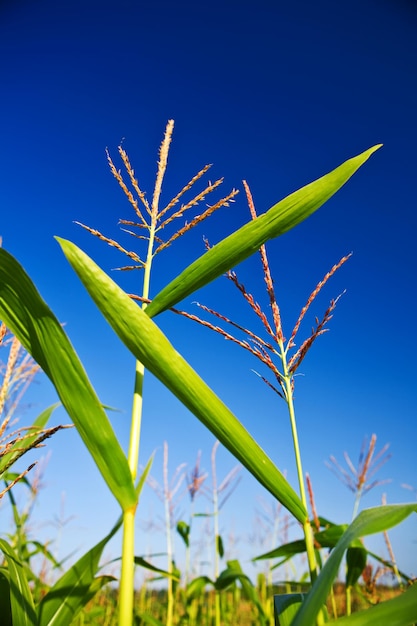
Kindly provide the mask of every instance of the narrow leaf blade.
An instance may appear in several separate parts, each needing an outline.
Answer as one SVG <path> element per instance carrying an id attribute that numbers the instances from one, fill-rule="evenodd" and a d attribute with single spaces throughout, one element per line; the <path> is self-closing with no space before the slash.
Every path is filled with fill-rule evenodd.
<path id="1" fill-rule="evenodd" d="M 383 602 L 366 610 L 355 613 L 347 617 L 343 617 L 328 623 L 340 626 L 378 626 L 390 624 L 388 626 L 413 626 L 417 621 L 417 584 L 414 584 L 398 597 Z"/>
<path id="2" fill-rule="evenodd" d="M 362 511 L 351 524 L 333 549 L 330 555 L 301 608 L 294 620 L 293 626 L 312 626 L 322 606 L 325 602 L 333 581 L 337 575 L 344 553 L 355 540 L 364 536 L 384 531 L 398 524 L 413 512 L 417 512 L 417 504 L 403 504 L 401 505 L 391 505 L 376 507 Z"/>
<path id="3" fill-rule="evenodd" d="M 83 252 L 74 244 L 66 240 L 58 239 L 65 255 L 99 309 L 118 336 L 139 361 L 162 382 L 219 440 L 253 475 L 274 496 L 302 523 L 307 516 L 307 512 L 300 499 L 282 474 L 239 421 L 175 349 L 162 332 L 140 307 Z"/>
<path id="4" fill-rule="evenodd" d="M 381 145 L 377 145 L 347 161 L 331 172 L 291 194 L 254 220 L 248 223 L 213 247 L 188 267 L 159 293 L 148 306 L 146 311 L 149 316 L 153 317 L 171 307 L 255 253 L 265 242 L 281 235 L 303 221 L 313 213 L 341 188 L 357 170 Z"/>
<path id="5" fill-rule="evenodd" d="M 178 581 L 179 579 L 175 573 L 176 572 L 169 572 L 155 566 L 141 556 L 134 556 L 134 563 L 138 566 L 160 574 L 164 577 L 171 578 Z"/>
<path id="6" fill-rule="evenodd" d="M 61 325 L 39 294 L 30 278 L 16 260 L 4 249 L 0 247 L 0 317 L 42 368 L 54 385 L 63 405 L 69 414 L 102 475 L 113 494 L 123 509 L 136 505 L 135 491 L 127 460 L 113 430 L 110 422 L 96 394 L 79 359 Z"/>

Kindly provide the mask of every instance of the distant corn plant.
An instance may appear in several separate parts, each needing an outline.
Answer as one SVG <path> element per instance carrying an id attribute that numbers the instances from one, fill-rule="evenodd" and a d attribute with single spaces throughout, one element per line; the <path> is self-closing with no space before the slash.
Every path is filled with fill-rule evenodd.
<path id="1" fill-rule="evenodd" d="M 18 482 L 22 480 L 36 465 L 36 461 L 30 464 L 25 470 L 16 473 L 11 469 L 17 461 L 32 449 L 42 447 L 45 441 L 64 426 L 44 428 L 55 406 L 51 407 L 39 416 L 31 426 L 23 426 L 17 427 L 17 413 L 23 409 L 23 397 L 40 368 L 23 348 L 18 339 L 9 332 L 5 324 L 0 323 L 0 356 L 3 352 L 6 356 L 5 361 L 0 360 L 0 476 L 4 482 L 4 488 L 0 490 L 0 499 Z"/>
<path id="2" fill-rule="evenodd" d="M 150 290 L 151 271 L 154 258 L 219 208 L 234 200 L 235 189 L 176 229 L 174 225 L 185 219 L 185 213 L 218 187 L 220 182 L 210 183 L 192 199 L 177 207 L 177 203 L 206 172 L 209 166 L 203 168 L 167 203 L 159 204 L 173 128 L 170 120 L 160 149 L 158 167 L 152 200 L 148 202 L 124 150 L 118 149 L 128 176 L 126 183 L 109 156 L 110 167 L 137 215 L 135 220 L 121 220 L 145 250 L 135 253 L 90 227 L 85 228 L 129 257 L 129 267 L 143 269 L 142 291 L 138 296 L 141 307 L 83 252 L 71 242 L 58 238 L 63 252 L 97 306 L 120 339 L 137 359 L 136 364 L 130 441 L 127 454 L 123 451 L 109 419 L 61 325 L 42 299 L 25 271 L 10 254 L 0 248 L 0 316 L 48 376 L 121 510 L 121 518 L 104 538 L 66 572 L 35 607 L 23 569 L 10 567 L 10 593 L 13 622 L 19 624 L 64 626 L 71 623 L 90 599 L 111 578 L 97 575 L 102 550 L 119 528 L 123 527 L 118 621 L 121 626 L 131 626 L 133 619 L 135 516 L 141 491 L 151 468 L 151 458 L 139 476 L 138 469 L 144 371 L 148 369 L 175 395 L 293 516 L 305 529 L 311 575 L 314 585 L 298 609 L 292 626 L 320 624 L 322 607 L 345 551 L 360 536 L 390 527 L 417 509 L 417 504 L 389 506 L 359 514 L 352 524 L 341 532 L 325 565 L 317 578 L 312 534 L 305 498 L 298 496 L 285 477 L 234 415 L 178 352 L 152 319 L 248 258 L 268 241 L 288 231 L 313 213 L 345 183 L 379 146 L 374 147 L 347 161 L 328 174 L 293 193 L 208 250 L 153 297 Z M 302 361 L 309 346 L 321 332 L 333 308 L 287 364 L 283 376 L 276 379 L 275 390 L 291 398 L 291 376 Z M 237 562 L 231 561 L 215 582 L 216 591 L 238 581 L 257 607 L 253 587 Z M 410 598 L 415 598 L 415 588 L 411 587 L 399 600 L 385 603 L 381 614 L 389 620 L 392 613 L 417 616 L 410 608 Z M 17 557 L 4 541 L 1 546 L 10 566 Z M 261 605 L 258 614 L 261 623 L 266 623 Z M 146 616 L 136 616 L 142 621 L 156 623 Z M 267 346 L 262 344 L 256 347 L 262 355 Z M 175 231 L 165 236 L 169 226 Z"/>
<path id="3" fill-rule="evenodd" d="M 392 456 L 388 452 L 389 444 L 385 444 L 381 450 L 375 454 L 375 450 L 377 437 L 374 433 L 368 443 L 366 437 L 364 438 L 359 455 L 358 463 L 356 467 L 345 450 L 344 457 L 347 466 L 347 470 L 341 466 L 333 455 L 330 458 L 326 465 L 339 479 L 349 490 L 355 494 L 355 499 L 352 518 L 356 517 L 362 496 L 377 486 L 387 483 L 389 479 L 369 481 Z"/>

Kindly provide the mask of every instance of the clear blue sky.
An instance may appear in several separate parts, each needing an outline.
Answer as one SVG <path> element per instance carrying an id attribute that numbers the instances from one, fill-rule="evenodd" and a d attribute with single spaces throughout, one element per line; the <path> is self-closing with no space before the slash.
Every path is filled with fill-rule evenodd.
<path id="1" fill-rule="evenodd" d="M 313 287 L 339 258 L 352 251 L 354 255 L 327 286 L 313 310 L 320 317 L 330 300 L 346 288 L 327 333 L 307 357 L 297 381 L 296 398 L 304 466 L 313 479 L 319 513 L 338 522 L 349 521 L 354 498 L 323 465 L 331 453 L 341 461 L 345 449 L 355 461 L 364 436 L 378 435 L 378 449 L 389 442 L 392 458 L 378 476 L 393 481 L 371 491 L 362 504 L 377 505 L 386 491 L 389 503 L 410 501 L 416 495 L 400 486 L 405 482 L 416 488 L 416 277 L 417 6 L 405 0 L 286 2 L 280 0 L 189 2 L 3 0 L 0 5 L 1 148 L 0 157 L 1 231 L 4 247 L 20 260 L 66 329 L 104 403 L 122 409 L 111 417 L 124 446 L 127 441 L 134 361 L 108 329 L 69 267 L 52 236 L 72 239 L 108 271 L 124 260 L 72 223 L 77 219 L 118 238 L 118 218 L 131 218 L 130 208 L 107 168 L 105 147 L 115 156 L 122 138 L 143 188 L 152 194 L 158 147 L 168 118 L 176 121 L 164 195 L 168 199 L 206 163 L 214 163 L 210 178 L 225 177 L 225 191 L 249 181 L 259 214 L 288 194 L 378 142 L 385 144 L 337 195 L 304 224 L 269 245 L 270 261 L 287 334 Z M 159 321 L 173 343 L 232 409 L 295 486 L 289 424 L 283 406 L 250 370 L 259 366 L 233 345 L 188 322 L 165 313 Z M 46 523 L 59 513 L 61 493 L 66 493 L 65 515 L 76 517 L 63 531 L 61 552 L 91 547 L 112 526 L 118 511 L 75 432 L 66 431 L 55 436 L 44 451 L 52 453 L 44 477 L 45 485 L 35 512 L 39 531 L 52 538 L 54 529 Z M 171 470 L 185 461 L 190 469 L 200 448 L 203 468 L 209 470 L 213 437 L 151 377 L 146 378 L 141 463 L 157 448 L 154 475 L 161 479 L 163 441 L 169 442 Z M 203 234 L 215 243 L 249 219 L 242 193 L 233 206 L 224 210 L 155 265 L 153 293 L 203 251 Z M 226 535 L 232 527 L 245 557 L 254 555 L 249 540 L 257 499 L 265 493 L 248 474 L 242 473 L 242 482 L 225 506 L 222 524 Z M 197 296 L 199 300 L 246 322 L 252 319 L 226 279 L 221 279 Z M 417 526 L 413 518 L 391 534 L 400 567 L 417 575 Z M 258 258 L 238 268 L 239 277 L 260 301 L 265 297 Z M 27 421 L 55 400 L 55 393 L 42 377 L 30 397 L 33 406 L 21 419 Z M 138 517 L 144 521 L 163 512 L 152 491 L 146 489 Z M 138 274 L 114 275 L 128 291 L 139 291 Z M 235 465 L 228 452 L 218 452 L 220 478 Z M 137 553 L 159 546 L 160 538 L 139 537 Z M 66 422 L 64 412 L 57 411 L 53 423 Z M 183 305 L 193 313 L 193 297 Z M 132 247 L 132 241 L 122 236 L 121 242 Z"/>

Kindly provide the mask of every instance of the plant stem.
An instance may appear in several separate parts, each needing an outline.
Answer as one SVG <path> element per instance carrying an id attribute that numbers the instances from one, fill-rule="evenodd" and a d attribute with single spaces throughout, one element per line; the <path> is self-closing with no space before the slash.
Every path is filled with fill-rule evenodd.
<path id="1" fill-rule="evenodd" d="M 292 380 L 292 375 L 288 367 L 286 356 L 286 352 L 283 343 L 280 339 L 278 342 L 280 348 L 283 370 L 283 379 L 285 394 L 285 398 L 288 408 L 291 426 L 296 466 L 299 485 L 300 497 L 306 510 L 308 509 L 302 464 L 299 443 L 296 420 L 294 404 Z M 307 517 L 303 524 L 303 529 L 311 584 L 313 584 L 317 577 L 317 564 L 314 545 L 314 536 L 309 517 Z M 317 625 L 321 626 L 325 621 L 321 610 L 317 617 Z"/>
<path id="2" fill-rule="evenodd" d="M 173 556 L 171 530 L 171 513 L 170 509 L 171 501 L 168 478 L 168 446 L 166 442 L 164 442 L 164 464 L 163 468 L 164 482 L 164 500 L 165 518 L 167 553 L 167 570 L 170 574 L 173 569 Z M 167 609 L 166 626 L 172 626 L 173 622 L 173 609 L 174 605 L 173 590 L 173 582 L 171 577 L 168 577 L 167 582 Z"/>
<path id="3" fill-rule="evenodd" d="M 220 539 L 219 530 L 219 524 L 218 493 L 217 483 L 216 464 L 216 453 L 219 443 L 217 440 L 213 446 L 212 455 L 212 472 L 213 494 L 213 521 L 214 527 L 215 549 L 214 560 L 214 580 L 216 581 L 219 576 L 219 568 L 220 570 L 219 561 L 219 543 Z M 221 611 L 219 590 L 215 590 L 215 626 L 220 626 L 221 622 Z"/>
<path id="4" fill-rule="evenodd" d="M 286 398 L 290 419 L 297 472 L 299 485 L 300 497 L 307 511 L 307 502 L 305 485 L 299 443 L 296 421 L 293 396 L 292 381 L 292 376 L 288 369 L 285 350 L 282 342 L 280 346 L 283 366 L 283 374 Z M 313 534 L 309 518 L 307 517 L 303 525 L 303 529 L 305 538 L 308 563 L 310 575 L 311 583 L 313 583 L 317 576 L 317 564 L 315 555 Z"/>
<path id="5" fill-rule="evenodd" d="M 136 506 L 134 510 L 128 510 L 123 512 L 122 558 L 119 603 L 119 626 L 131 626 L 133 622 L 134 572 L 135 527 L 134 523 Z M 145 370 L 144 366 L 140 361 L 136 361 L 135 368 L 135 375 L 130 435 L 128 453 L 128 462 L 133 481 L 136 479 L 139 460 L 139 455 L 143 400 L 143 383 Z M 157 212 L 154 210 L 149 230 L 149 237 L 146 263 L 144 268 L 143 287 L 142 294 L 144 299 L 148 299 L 150 286 L 150 278 L 153 255 L 153 249 L 155 233 Z M 145 301 L 141 308 L 146 309 Z"/>
<path id="6" fill-rule="evenodd" d="M 133 559 L 134 551 L 134 529 L 136 506 L 135 508 L 124 511 L 123 518 L 122 562 L 121 567 L 121 578 L 119 596 L 119 622 L 120 626 L 128 626 L 132 625 L 133 615 L 134 585 L 134 563 Z"/>
<path id="7" fill-rule="evenodd" d="M 346 586 L 346 616 L 350 616 L 351 614 L 351 586 Z"/>

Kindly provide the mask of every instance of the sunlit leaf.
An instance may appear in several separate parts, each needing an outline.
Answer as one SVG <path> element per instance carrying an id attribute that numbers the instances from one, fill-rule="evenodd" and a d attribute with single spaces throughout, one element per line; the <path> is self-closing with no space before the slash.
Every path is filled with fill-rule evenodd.
<path id="1" fill-rule="evenodd" d="M 149 459 L 143 471 L 142 472 L 135 489 L 137 496 L 138 500 L 139 499 L 141 492 L 146 481 L 153 463 L 154 455 L 152 454 Z"/>
<path id="2" fill-rule="evenodd" d="M 136 505 L 136 497 L 131 475 L 126 458 L 104 410 L 96 394 L 79 359 L 61 325 L 52 312 L 42 299 L 29 277 L 15 259 L 0 247 L 0 317 L 44 371 L 53 383 L 62 403 L 76 426 L 78 431 L 112 493 L 124 509 Z"/>
<path id="3" fill-rule="evenodd" d="M 380 626 L 384 625 L 395 626 L 413 626 L 417 621 L 417 584 L 414 584 L 403 593 L 397 597 L 383 602 L 366 610 L 361 611 L 354 613 L 348 617 L 342 617 L 335 621 L 330 621 L 329 624 L 334 624 L 338 626 Z"/>
<path id="4" fill-rule="evenodd" d="M 398 524 L 413 512 L 417 512 L 417 504 L 402 504 L 400 505 L 387 505 L 364 510 L 356 517 L 333 549 L 323 568 L 315 582 L 300 610 L 293 621 L 293 626 L 313 626 L 320 609 L 325 602 L 333 582 L 337 575 L 344 553 L 354 541 L 364 536 L 384 531 Z M 392 623 L 383 621 L 379 624 L 386 623 Z"/>
<path id="5" fill-rule="evenodd" d="M 333 524 L 329 522 L 329 527 L 321 531 L 314 533 L 315 542 L 322 548 L 333 548 L 342 536 L 348 527 L 348 524 L 340 525 Z M 259 560 L 287 557 L 306 552 L 306 545 L 304 539 L 301 539 L 281 545 L 277 548 L 267 552 L 253 559 L 254 561 Z M 352 545 L 362 548 L 363 547 L 359 540 L 355 540 Z"/>
<path id="6" fill-rule="evenodd" d="M 214 582 L 206 576 L 195 577 L 187 586 L 186 591 L 187 604 L 191 603 L 194 599 L 200 596 L 204 591 L 207 585 L 214 586 Z"/>
<path id="7" fill-rule="evenodd" d="M 307 512 L 301 501 L 286 479 L 239 421 L 175 349 L 162 332 L 140 307 L 135 304 L 124 291 L 83 252 L 79 248 L 69 241 L 58 239 L 68 260 L 102 313 L 122 341 L 138 360 L 162 382 L 215 436 L 257 479 L 274 496 L 302 523 L 307 516 Z"/>
<path id="8" fill-rule="evenodd" d="M 255 253 L 264 243 L 286 232 L 304 220 L 314 212 L 342 187 L 357 170 L 381 145 L 377 145 L 347 161 L 331 172 L 291 194 L 256 219 L 248 223 L 213 247 L 188 267 L 159 293 L 148 306 L 146 311 L 149 316 L 153 317 L 171 307 Z"/>

